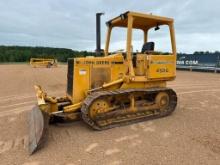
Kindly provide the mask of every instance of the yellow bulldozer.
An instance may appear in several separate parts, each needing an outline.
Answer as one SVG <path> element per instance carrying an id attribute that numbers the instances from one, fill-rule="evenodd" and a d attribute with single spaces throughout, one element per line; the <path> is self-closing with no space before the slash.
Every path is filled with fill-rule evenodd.
<path id="1" fill-rule="evenodd" d="M 31 58 L 30 61 L 30 65 L 35 68 L 36 67 L 45 67 L 49 68 L 53 66 L 56 67 L 57 67 L 58 61 L 57 63 L 57 59 L 47 58 Z"/>
<path id="2" fill-rule="evenodd" d="M 175 79 L 176 73 L 176 48 L 174 26 L 174 20 L 170 18 L 134 12 L 126 12 L 107 22 L 107 37 L 104 52 L 100 47 L 100 19 L 102 13 L 96 13 L 97 27 L 97 47 L 96 51 L 99 55 L 103 53 L 103 56 L 68 59 L 66 97 L 56 97 L 48 96 L 40 86 L 35 86 L 37 98 L 37 104 L 31 112 L 30 120 L 29 151 L 31 154 L 41 147 L 44 143 L 48 129 L 49 123 L 63 122 L 67 121 L 82 120 L 93 129 L 98 130 L 103 130 L 132 123 L 168 116 L 174 111 L 177 104 L 177 96 L 174 90 L 167 87 L 166 82 Z M 148 35 L 148 31 L 153 28 L 157 31 L 162 26 L 167 26 L 170 40 L 171 52 L 164 54 L 154 50 L 154 42 L 149 42 Z M 126 41 L 126 50 L 122 52 L 109 53 L 109 49 L 111 33 L 116 28 L 122 28 L 126 29 L 127 38 Z M 143 46 L 141 52 L 134 52 L 132 46 L 133 29 L 143 31 Z"/>

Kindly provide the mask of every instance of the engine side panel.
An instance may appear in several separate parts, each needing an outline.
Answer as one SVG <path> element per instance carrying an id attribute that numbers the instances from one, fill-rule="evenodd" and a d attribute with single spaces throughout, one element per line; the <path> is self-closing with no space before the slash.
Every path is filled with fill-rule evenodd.
<path id="1" fill-rule="evenodd" d="M 113 55 L 105 57 L 97 57 L 75 58 L 74 60 L 74 64 L 73 81 L 72 79 L 71 81 L 71 76 L 68 76 L 68 84 L 72 81 L 73 87 L 72 95 L 67 89 L 67 96 L 71 99 L 73 103 L 77 103 L 82 101 L 84 100 L 86 96 L 86 92 L 90 89 L 96 88 L 101 86 L 105 83 L 109 83 L 110 82 L 118 79 L 122 77 L 127 72 L 127 68 L 124 64 L 124 59 L 122 55 L 119 54 Z"/>
<path id="2" fill-rule="evenodd" d="M 96 88 L 101 86 L 105 83 L 107 83 L 111 81 L 111 68 L 107 66 L 103 67 L 104 66 L 100 67 L 93 67 L 91 71 L 91 89 Z"/>
<path id="3" fill-rule="evenodd" d="M 80 102 L 83 101 L 86 96 L 86 90 L 87 92 L 90 88 L 90 65 L 75 64 L 74 69 L 73 91 L 73 93 L 72 98 L 74 103 Z"/>

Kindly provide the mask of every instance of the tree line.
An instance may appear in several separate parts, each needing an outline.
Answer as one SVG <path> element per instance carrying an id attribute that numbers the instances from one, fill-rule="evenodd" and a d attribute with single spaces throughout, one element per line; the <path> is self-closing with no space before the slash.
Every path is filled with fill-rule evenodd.
<path id="1" fill-rule="evenodd" d="M 82 51 L 78 51 L 70 49 L 62 48 L 40 47 L 33 47 L 15 46 L 0 46 L 0 61 L 1 63 L 6 62 L 29 62 L 30 58 L 55 58 L 60 62 L 67 62 L 68 57 L 69 58 L 80 57 L 91 56 L 95 56 L 95 53 L 93 52 Z M 204 51 L 206 52 L 199 51 L 197 51 L 192 54 L 194 55 L 220 55 L 220 52 L 218 51 L 212 52 Z M 188 55 L 185 53 L 179 53 L 179 55 Z"/>
<path id="2" fill-rule="evenodd" d="M 95 56 L 95 53 L 93 52 L 81 51 L 71 50 L 73 49 L 60 48 L 40 47 L 32 47 L 14 46 L 0 46 L 0 62 L 29 62 L 30 58 L 55 58 L 60 62 L 67 62 L 68 57 L 69 58 L 80 57 L 91 56 Z"/>
<path id="3" fill-rule="evenodd" d="M 183 53 L 178 53 L 178 55 L 220 55 L 220 51 L 216 51 L 212 52 L 208 51 L 195 51 L 195 52 L 191 54 Z"/>

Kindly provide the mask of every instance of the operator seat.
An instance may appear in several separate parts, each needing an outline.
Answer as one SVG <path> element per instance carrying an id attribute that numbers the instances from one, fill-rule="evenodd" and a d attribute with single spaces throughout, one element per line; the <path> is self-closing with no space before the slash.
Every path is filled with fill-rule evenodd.
<path id="1" fill-rule="evenodd" d="M 143 45 L 141 53 L 151 52 L 155 50 L 154 49 L 155 43 L 153 42 L 147 42 Z"/>

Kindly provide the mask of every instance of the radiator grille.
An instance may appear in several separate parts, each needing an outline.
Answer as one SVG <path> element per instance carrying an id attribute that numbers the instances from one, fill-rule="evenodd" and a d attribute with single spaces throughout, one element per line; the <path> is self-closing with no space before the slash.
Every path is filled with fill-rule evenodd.
<path id="1" fill-rule="evenodd" d="M 67 92 L 71 97 L 73 93 L 73 79 L 74 65 L 74 59 L 68 59 L 68 63 L 67 78 Z"/>

